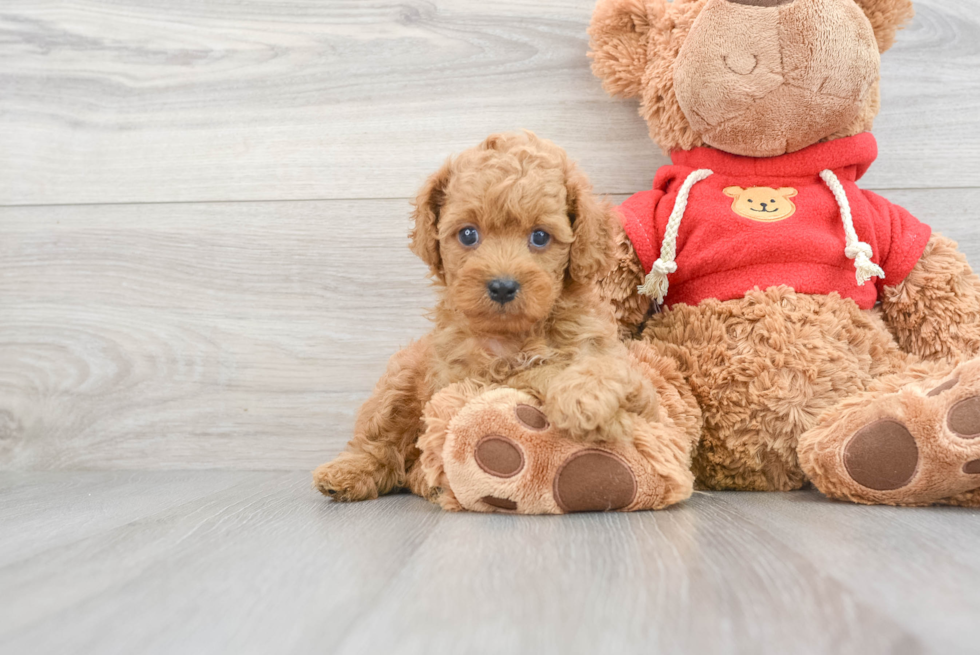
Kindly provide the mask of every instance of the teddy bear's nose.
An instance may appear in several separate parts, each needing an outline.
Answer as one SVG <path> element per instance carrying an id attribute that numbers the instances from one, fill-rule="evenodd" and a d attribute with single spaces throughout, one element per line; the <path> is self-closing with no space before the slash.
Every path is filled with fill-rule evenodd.
<path id="1" fill-rule="evenodd" d="M 775 7 L 783 5 L 790 4 L 796 0 L 727 0 L 730 2 L 743 5 L 763 7 Z"/>

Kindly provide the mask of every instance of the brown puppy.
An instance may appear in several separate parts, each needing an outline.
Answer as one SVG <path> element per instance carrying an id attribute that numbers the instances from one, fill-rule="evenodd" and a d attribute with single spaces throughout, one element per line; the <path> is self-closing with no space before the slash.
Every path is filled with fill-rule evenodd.
<path id="1" fill-rule="evenodd" d="M 437 473 L 421 471 L 418 443 L 426 428 L 423 411 L 436 393 L 453 384 L 467 382 L 473 394 L 501 385 L 524 392 L 540 403 L 550 425 L 560 431 L 562 439 L 613 444 L 632 440 L 637 421 L 656 421 L 659 417 L 658 385 L 675 399 L 679 394 L 658 374 L 649 373 L 650 365 L 631 362 L 627 347 L 621 342 L 610 306 L 599 300 L 595 278 L 612 260 L 612 226 L 617 217 L 593 196 L 587 180 L 559 147 L 530 133 L 492 135 L 479 146 L 447 161 L 424 185 L 415 204 L 411 249 L 429 265 L 440 296 L 431 333 L 396 354 L 356 420 L 355 434 L 344 454 L 314 471 L 315 487 L 338 501 L 366 500 L 404 487 L 433 499 L 445 490 L 431 488 Z M 677 469 L 683 468 L 696 436 L 697 410 L 692 398 L 683 406 L 690 429 L 677 431 Z M 691 482 L 679 471 L 680 481 L 670 495 L 675 499 L 690 493 Z M 682 385 L 679 375 L 671 384 Z"/>

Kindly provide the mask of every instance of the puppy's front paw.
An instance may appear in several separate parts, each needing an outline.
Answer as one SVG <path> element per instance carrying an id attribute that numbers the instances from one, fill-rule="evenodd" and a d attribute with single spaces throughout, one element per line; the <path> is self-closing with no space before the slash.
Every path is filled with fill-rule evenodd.
<path id="1" fill-rule="evenodd" d="M 314 487 L 322 493 L 339 502 L 347 502 L 373 499 L 378 497 L 378 489 L 376 481 L 377 467 L 370 458 L 349 453 L 342 453 L 338 458 L 315 469 L 313 473 Z"/>
<path id="2" fill-rule="evenodd" d="M 593 376 L 560 376 L 549 389 L 545 401 L 545 411 L 557 427 L 565 432 L 573 439 L 584 442 L 599 441 L 613 442 L 630 440 L 633 430 L 632 418 L 625 409 L 625 394 L 621 384 Z"/>

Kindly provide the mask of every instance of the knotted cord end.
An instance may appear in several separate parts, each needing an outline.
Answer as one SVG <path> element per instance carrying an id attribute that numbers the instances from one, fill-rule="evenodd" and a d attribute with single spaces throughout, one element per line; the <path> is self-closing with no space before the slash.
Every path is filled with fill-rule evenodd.
<path id="1" fill-rule="evenodd" d="M 873 253 L 871 246 L 863 242 L 858 242 L 852 246 L 848 246 L 845 250 L 846 257 L 853 259 L 856 270 L 856 280 L 858 285 L 862 286 L 873 277 L 884 278 L 885 274 L 882 268 L 871 261 L 871 257 Z"/>
<path id="2" fill-rule="evenodd" d="M 654 264 L 650 272 L 646 277 L 643 285 L 638 286 L 638 290 L 641 294 L 649 296 L 655 300 L 658 304 L 662 304 L 667 293 L 669 285 L 667 276 L 677 270 L 676 262 L 659 259 Z"/>

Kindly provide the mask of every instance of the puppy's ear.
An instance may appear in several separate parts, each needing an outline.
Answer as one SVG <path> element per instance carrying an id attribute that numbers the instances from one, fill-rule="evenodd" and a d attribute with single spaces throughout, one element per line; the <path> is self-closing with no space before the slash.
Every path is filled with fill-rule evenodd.
<path id="1" fill-rule="evenodd" d="M 565 178 L 567 198 L 567 213 L 572 227 L 574 240 L 571 246 L 568 273 L 572 280 L 581 284 L 590 283 L 613 265 L 614 251 L 612 225 L 618 219 L 612 207 L 596 198 L 586 177 L 572 163 L 566 163 Z"/>
<path id="2" fill-rule="evenodd" d="M 490 135 L 481 143 L 479 147 L 484 150 L 505 150 L 508 143 L 512 141 L 515 135 L 503 133 L 496 133 Z"/>
<path id="3" fill-rule="evenodd" d="M 429 177 L 417 195 L 412 216 L 414 225 L 410 233 L 410 249 L 430 267 L 433 276 L 441 282 L 445 282 L 445 278 L 439 246 L 438 231 L 439 216 L 445 202 L 446 188 L 451 175 L 452 160 L 448 159 L 436 173 Z"/>
<path id="4" fill-rule="evenodd" d="M 589 27 L 590 42 L 593 73 L 602 81 L 603 87 L 610 95 L 626 98 L 637 96 L 641 92 L 642 80 L 647 64 L 647 42 L 652 23 L 662 17 L 666 9 L 665 0 L 598 0 Z"/>
<path id="5" fill-rule="evenodd" d="M 777 194 L 785 198 L 790 198 L 795 197 L 798 193 L 797 189 L 790 187 L 783 187 L 778 189 Z"/>
<path id="6" fill-rule="evenodd" d="M 871 22 L 880 52 L 883 53 L 893 45 L 897 31 L 914 17 L 914 8 L 911 0 L 856 0 L 856 2 Z"/>

